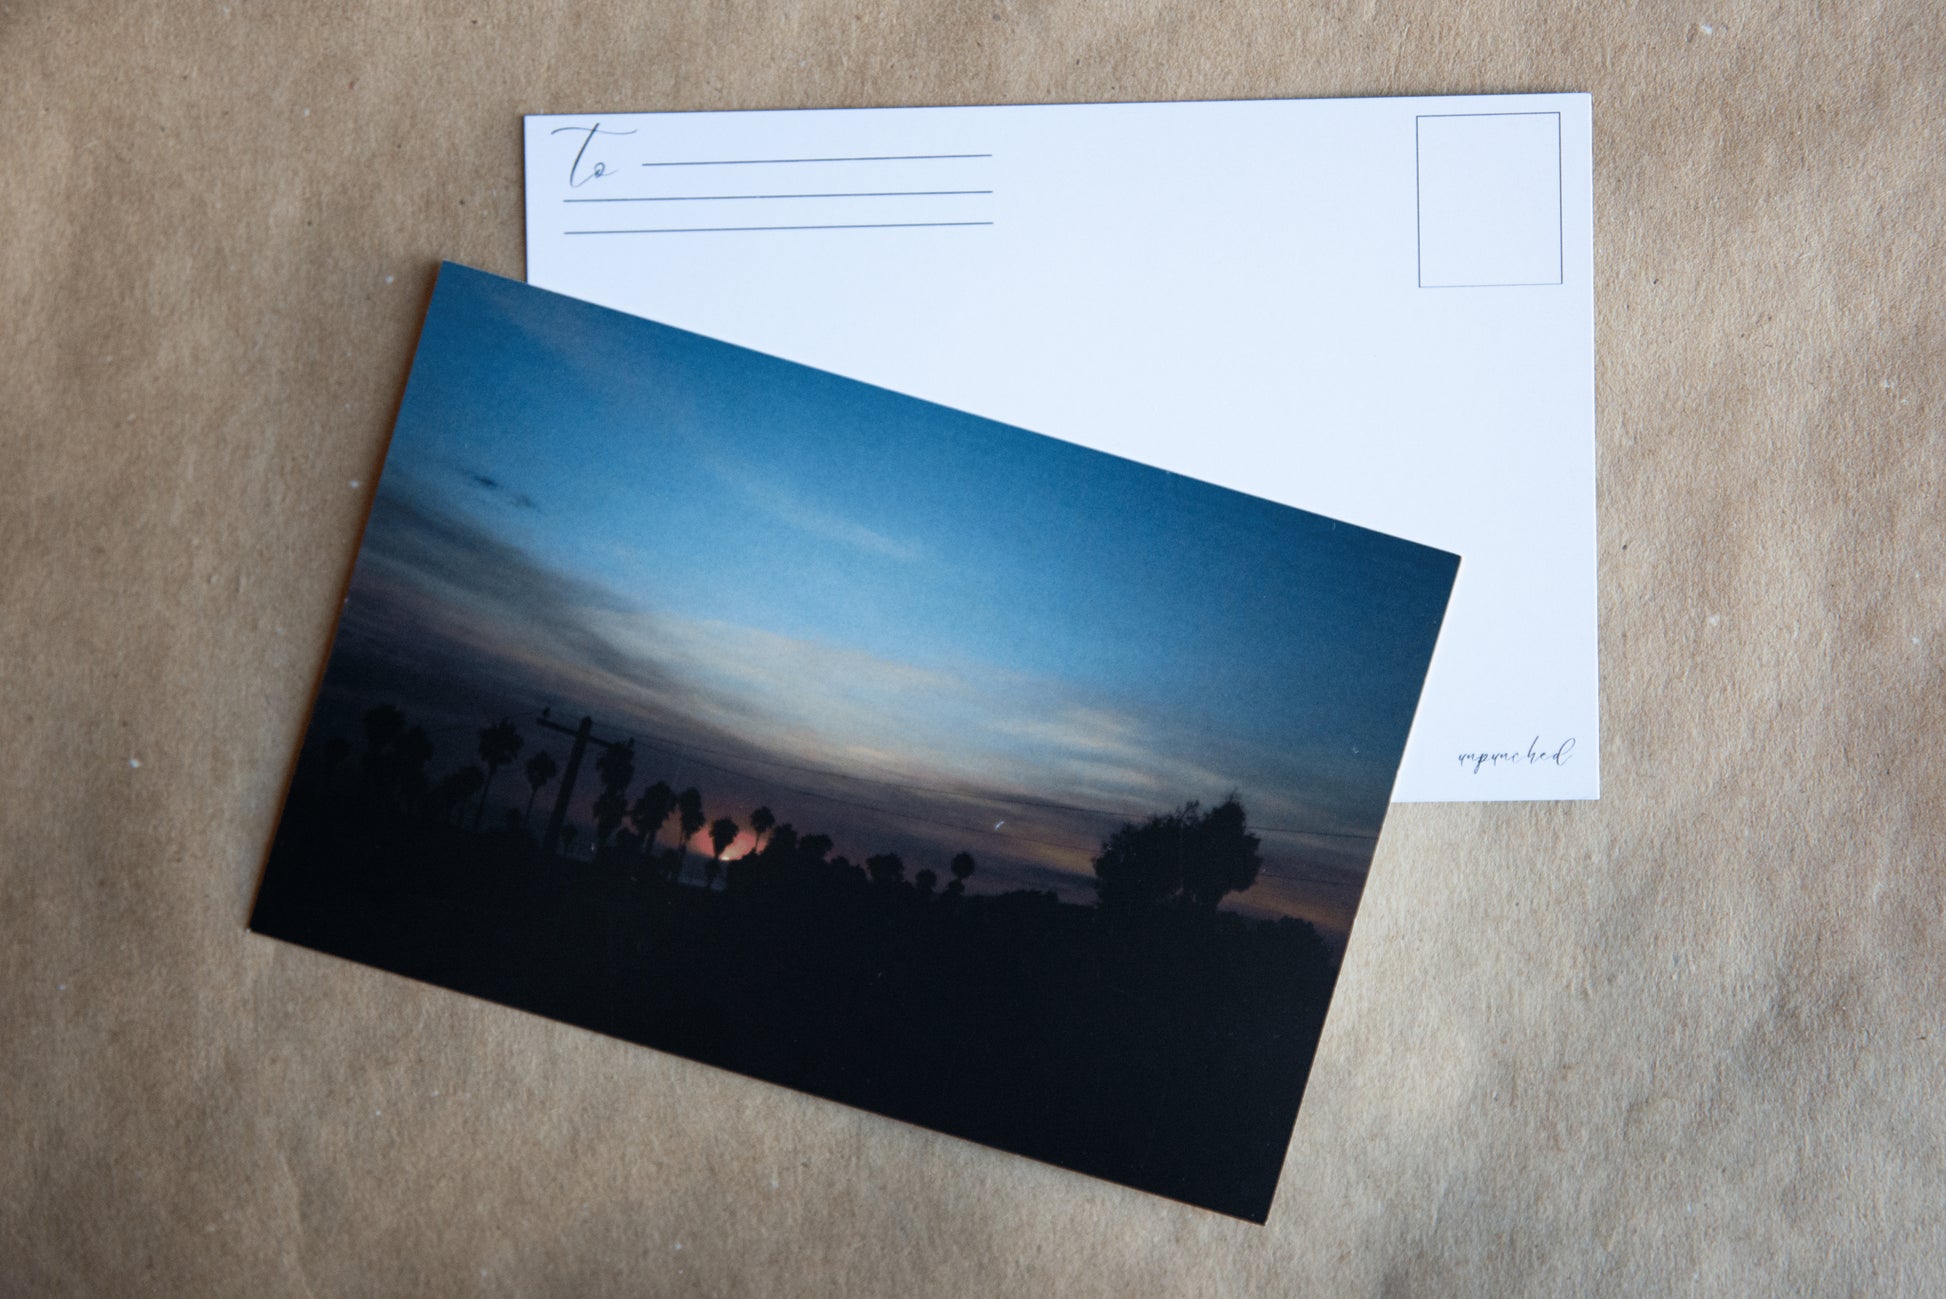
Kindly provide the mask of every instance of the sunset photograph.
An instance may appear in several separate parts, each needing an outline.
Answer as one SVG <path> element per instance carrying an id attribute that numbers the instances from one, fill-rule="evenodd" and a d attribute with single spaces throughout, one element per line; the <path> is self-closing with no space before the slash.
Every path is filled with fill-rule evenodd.
<path id="1" fill-rule="evenodd" d="M 1457 556 L 448 263 L 441 270 L 251 920 L 254 931 L 1253 1222 L 1267 1216 L 1459 562 Z"/>

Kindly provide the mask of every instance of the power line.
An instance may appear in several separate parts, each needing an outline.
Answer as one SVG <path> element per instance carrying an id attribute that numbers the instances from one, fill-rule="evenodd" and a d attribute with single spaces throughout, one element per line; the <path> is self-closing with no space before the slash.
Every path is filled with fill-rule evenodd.
<path id="1" fill-rule="evenodd" d="M 1278 871 L 1267 864 L 1260 869 L 1260 875 L 1288 882 L 1334 888 L 1344 888 L 1362 890 L 1367 882 L 1363 880 L 1332 880 L 1315 876 L 1291 874 Z"/>
<path id="2" fill-rule="evenodd" d="M 979 794 L 870 776 L 722 750 L 692 743 L 686 745 L 646 735 L 634 738 L 644 746 L 679 756 L 704 767 L 751 780 L 766 780 L 774 788 L 797 795 L 978 836 L 994 834 L 994 830 L 957 823 L 911 811 L 886 807 L 815 790 L 786 784 L 695 755 L 700 753 L 794 771 L 964 801 L 981 801 L 1084 814 L 1129 822 L 1142 820 L 1140 815 L 1023 796 Z M 1377 836 L 1280 827 L 1251 826 L 1250 832 L 1371 841 Z M 1334 888 L 1364 888 L 1364 881 L 1351 882 L 1282 873 L 1266 865 L 1261 873 L 1284 881 Z M 1088 851 L 1089 847 L 1016 833 L 1006 839 L 1062 851 Z M 476 729 L 463 722 L 433 723 L 433 732 Z"/>

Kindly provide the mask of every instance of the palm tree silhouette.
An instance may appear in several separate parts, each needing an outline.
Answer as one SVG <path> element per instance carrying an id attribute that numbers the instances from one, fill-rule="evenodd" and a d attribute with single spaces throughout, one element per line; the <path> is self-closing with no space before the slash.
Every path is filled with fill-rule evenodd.
<path id="1" fill-rule="evenodd" d="M 530 786 L 530 799 L 521 823 L 523 830 L 527 827 L 533 805 L 541 788 L 551 781 L 558 770 L 554 759 L 546 751 L 536 751 L 524 765 L 524 773 Z"/>
<path id="2" fill-rule="evenodd" d="M 686 865 L 687 846 L 689 841 L 703 826 L 707 819 L 702 809 L 699 791 L 692 786 L 683 790 L 677 797 L 676 808 L 681 839 L 678 845 L 679 853 L 675 879 L 679 881 L 682 872 Z"/>
<path id="3" fill-rule="evenodd" d="M 630 740 L 619 744 L 608 744 L 596 760 L 596 770 L 603 787 L 593 806 L 596 818 L 595 837 L 597 851 L 604 846 L 621 823 L 628 809 L 626 791 L 634 772 L 634 742 Z"/>
<path id="4" fill-rule="evenodd" d="M 946 889 L 947 894 L 957 896 L 964 891 L 965 881 L 975 873 L 976 861 L 970 853 L 962 851 L 952 858 L 949 866 L 953 879 Z"/>
<path id="5" fill-rule="evenodd" d="M 509 719 L 504 717 L 497 723 L 479 731 L 478 753 L 486 768 L 485 778 L 473 819 L 473 829 L 478 830 L 493 779 L 501 767 L 514 760 L 523 745 L 523 741 Z"/>
<path id="6" fill-rule="evenodd" d="M 597 851 L 603 849 L 623 821 L 627 810 L 625 794 L 615 786 L 606 786 L 595 799 L 592 808 L 595 818 L 595 842 Z"/>
<path id="7" fill-rule="evenodd" d="M 712 888 L 719 873 L 722 854 L 733 843 L 739 832 L 739 827 L 733 819 L 721 817 L 709 826 L 710 841 L 714 851 L 706 870 L 706 890 Z"/>
<path id="8" fill-rule="evenodd" d="M 630 822 L 643 839 L 643 852 L 646 860 L 653 860 L 655 841 L 667 819 L 676 806 L 676 795 L 666 782 L 659 780 L 644 789 L 630 810 Z"/>
<path id="9" fill-rule="evenodd" d="M 763 846 L 763 840 L 776 823 L 774 815 L 767 806 L 759 806 L 750 815 L 750 827 L 753 833 L 752 855 L 759 852 Z"/>
<path id="10" fill-rule="evenodd" d="M 634 742 L 630 740 L 622 743 L 607 745 L 596 759 L 597 774 L 603 786 L 623 793 L 632 779 L 634 771 Z"/>

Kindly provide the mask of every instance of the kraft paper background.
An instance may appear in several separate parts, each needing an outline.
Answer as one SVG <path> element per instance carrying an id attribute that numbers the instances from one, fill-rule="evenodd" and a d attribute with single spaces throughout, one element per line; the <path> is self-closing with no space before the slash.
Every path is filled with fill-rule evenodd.
<path id="1" fill-rule="evenodd" d="M 280 5 L 7 3 L 0 20 L 0 1294 L 1206 1295 L 1931 1294 L 1946 1292 L 1946 688 L 1946 398 L 1946 19 L 1935 4 L 1156 4 L 870 2 Z M 1599 804 L 1400 807 L 1388 824 L 1270 1224 L 1259 1229 L 247 934 L 243 925 L 439 257 L 520 276 L 522 112 L 1391 94 L 1586 89 L 1594 97 L 1604 778 Z"/>

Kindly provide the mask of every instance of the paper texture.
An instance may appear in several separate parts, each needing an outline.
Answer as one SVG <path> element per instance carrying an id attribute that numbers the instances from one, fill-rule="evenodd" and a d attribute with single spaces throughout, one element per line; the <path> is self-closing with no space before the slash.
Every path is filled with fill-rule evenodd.
<path id="1" fill-rule="evenodd" d="M 668 6 L 592 2 L 566 8 L 15 5 L 0 21 L 6 348 L 0 348 L 0 692 L 8 728 L 0 753 L 0 1289 L 19 1295 L 1212 1295 L 1936 1294 L 1946 1289 L 1946 1158 L 1938 1149 L 1946 730 L 1940 287 L 1946 187 L 1938 124 L 1946 19 L 1914 0 L 1845 13 L 1731 3 L 1686 11 L 1593 4 Z M 244 927 L 440 257 L 523 273 L 521 114 L 611 105 L 679 109 L 1570 90 L 1591 92 L 1595 120 L 1598 514 L 1605 783 L 1599 803 L 1401 807 L 1390 815 L 1271 1221 L 1255 1228 L 250 935 Z"/>
<path id="2" fill-rule="evenodd" d="M 1590 104 L 1587 95 L 1025 106 L 817 112 L 538 115 L 525 123 L 529 282 L 1462 554 L 1466 562 L 1394 794 L 1400 801 L 1595 798 L 1600 792 L 1594 512 Z"/>

